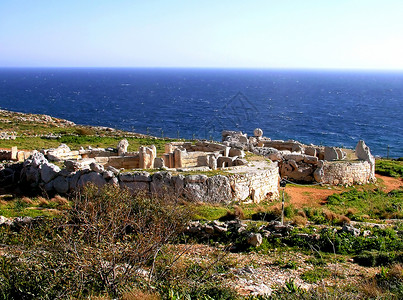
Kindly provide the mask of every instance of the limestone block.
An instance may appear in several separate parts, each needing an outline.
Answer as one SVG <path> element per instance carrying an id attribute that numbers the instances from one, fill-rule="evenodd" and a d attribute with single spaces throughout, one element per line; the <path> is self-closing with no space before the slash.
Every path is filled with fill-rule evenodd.
<path id="1" fill-rule="evenodd" d="M 158 169 L 165 168 L 164 160 L 165 159 L 156 157 L 154 160 L 154 168 Z"/>
<path id="2" fill-rule="evenodd" d="M 125 139 L 124 139 L 120 141 L 117 146 L 118 155 L 120 156 L 125 155 L 125 154 L 127 151 L 127 149 L 129 145 L 128 141 Z"/>
<path id="3" fill-rule="evenodd" d="M 207 158 L 209 168 L 213 170 L 216 170 L 217 168 L 217 160 L 215 156 L 213 155 L 209 155 Z"/>
<path id="4" fill-rule="evenodd" d="M 172 176 L 170 173 L 166 172 L 157 172 L 152 175 L 152 180 L 150 184 L 150 189 L 151 193 L 156 194 L 162 195 L 166 194 L 170 195 L 174 195 L 175 191 L 174 190 L 174 186 L 172 180 Z"/>
<path id="5" fill-rule="evenodd" d="M 18 151 L 16 156 L 16 160 L 19 162 L 23 162 L 26 158 L 25 152 L 23 151 Z"/>
<path id="6" fill-rule="evenodd" d="M 324 160 L 330 161 L 337 160 L 339 159 L 338 154 L 335 147 L 325 147 L 324 150 Z"/>
<path id="7" fill-rule="evenodd" d="M 120 182 L 120 187 L 125 188 L 127 188 L 133 192 L 143 192 L 148 193 L 150 189 L 150 185 L 149 182 Z"/>
<path id="8" fill-rule="evenodd" d="M 248 163 L 249 162 L 245 159 L 240 159 L 238 158 L 233 161 L 233 166 L 238 166 L 247 165 Z"/>
<path id="9" fill-rule="evenodd" d="M 245 152 L 241 149 L 235 148 L 230 148 L 229 153 L 229 155 L 227 156 L 233 157 L 238 156 L 236 157 L 243 158 L 245 157 Z"/>
<path id="10" fill-rule="evenodd" d="M 107 180 L 108 180 L 114 177 L 115 174 L 111 171 L 109 170 L 105 171 L 103 173 L 103 178 Z"/>
<path id="11" fill-rule="evenodd" d="M 78 187 L 82 187 L 87 184 L 90 183 L 95 184 L 95 185 L 100 187 L 105 184 L 106 184 L 106 181 L 101 174 L 94 172 L 90 172 L 86 174 L 83 174 L 78 181 L 77 184 Z"/>
<path id="12" fill-rule="evenodd" d="M 52 181 L 53 183 L 53 188 L 57 193 L 64 194 L 68 192 L 69 188 L 69 181 L 66 177 L 62 176 L 58 176 Z"/>
<path id="13" fill-rule="evenodd" d="M 217 167 L 219 168 L 232 167 L 233 165 L 233 161 L 236 159 L 232 157 L 226 157 L 222 156 L 217 159 Z"/>
<path id="14" fill-rule="evenodd" d="M 208 190 L 207 185 L 205 182 L 194 182 L 186 183 L 188 175 L 186 178 L 185 176 L 185 186 L 183 192 L 184 197 L 188 200 L 190 201 L 199 202 L 204 202 L 208 194 Z"/>
<path id="15" fill-rule="evenodd" d="M 304 160 L 302 160 L 306 163 L 311 164 L 317 164 L 318 162 L 318 158 L 315 156 L 305 155 Z"/>
<path id="16" fill-rule="evenodd" d="M 316 148 L 311 146 L 307 146 L 309 147 L 305 147 L 305 154 L 311 156 L 316 156 L 317 154 Z"/>
<path id="17" fill-rule="evenodd" d="M 303 154 L 291 153 L 290 154 L 286 154 L 282 157 L 284 157 L 284 159 L 288 160 L 292 160 L 298 163 L 299 162 L 303 161 L 305 157 Z"/>
<path id="18" fill-rule="evenodd" d="M 213 203 L 228 203 L 231 201 L 232 197 L 230 182 L 230 181 L 227 176 L 218 175 L 217 176 L 213 176 L 208 178 L 207 181 L 207 195 L 205 199 L 206 202 Z"/>
<path id="19" fill-rule="evenodd" d="M 202 175 L 198 174 L 200 175 L 191 175 L 185 176 L 184 181 L 185 183 L 185 187 L 187 184 L 196 183 L 205 183 L 207 181 L 208 177 L 206 175 Z"/>
<path id="20" fill-rule="evenodd" d="M 254 136 L 257 137 L 262 137 L 263 135 L 263 130 L 259 128 L 255 128 L 257 129 L 254 129 Z"/>
<path id="21" fill-rule="evenodd" d="M 43 182 L 47 183 L 57 176 L 60 171 L 60 168 L 57 166 L 53 164 L 49 163 L 45 163 L 41 165 L 40 172 L 41 178 Z"/>
<path id="22" fill-rule="evenodd" d="M 95 172 L 100 173 L 102 173 L 104 171 L 104 167 L 103 166 L 93 162 L 93 163 L 90 164 L 90 169 Z"/>
<path id="23" fill-rule="evenodd" d="M 18 150 L 16 146 L 12 147 L 11 148 L 11 160 L 17 160 L 17 156 Z"/>
<path id="24" fill-rule="evenodd" d="M 181 195 L 183 193 L 185 182 L 185 177 L 182 175 L 177 175 L 179 176 L 172 177 L 172 182 L 174 186 L 175 192 L 177 195 Z"/>

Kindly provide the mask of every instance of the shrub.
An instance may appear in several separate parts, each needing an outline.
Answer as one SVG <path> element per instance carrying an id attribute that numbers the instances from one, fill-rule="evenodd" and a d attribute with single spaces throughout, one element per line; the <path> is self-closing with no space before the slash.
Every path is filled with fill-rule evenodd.
<path id="1" fill-rule="evenodd" d="M 73 199 L 73 207 L 62 217 L 47 221 L 34 228 L 25 228 L 18 236 L 24 250 L 17 249 L 8 257 L 2 257 L 4 263 L 0 263 L 0 290 L 3 298 L 15 299 L 38 298 L 44 299 L 63 298 L 84 298 L 94 294 L 108 294 L 115 298 L 123 292 L 128 283 L 132 284 L 143 280 L 136 271 L 141 267 L 152 264 L 158 252 L 170 241 L 174 240 L 188 220 L 188 212 L 177 205 L 175 199 L 150 198 L 143 195 L 133 195 L 127 190 L 110 185 L 106 185 L 100 189 L 90 184 Z M 148 276 L 154 279 L 154 272 Z"/>
<path id="2" fill-rule="evenodd" d="M 379 174 L 392 177 L 401 178 L 403 175 L 403 162 L 400 160 L 387 160 L 381 159 L 383 160 L 376 160 L 375 168 L 375 172 Z"/>

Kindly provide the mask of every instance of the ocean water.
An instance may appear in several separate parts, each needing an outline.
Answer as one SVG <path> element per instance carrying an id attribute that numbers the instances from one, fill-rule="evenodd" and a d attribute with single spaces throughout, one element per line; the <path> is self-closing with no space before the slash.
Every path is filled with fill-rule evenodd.
<path id="1" fill-rule="evenodd" d="M 340 146 L 354 148 L 359 139 L 364 139 L 374 155 L 396 157 L 403 157 L 403 72 L 315 71 L 289 70 L 165 69 L 0 69 L 0 108 L 29 113 L 41 113 L 71 120 L 79 124 L 98 125 L 175 138 L 201 138 L 220 140 L 222 130 L 241 130 L 251 135 L 256 127 L 263 128 L 264 135 L 273 139 L 296 140 L 309 144 Z"/>

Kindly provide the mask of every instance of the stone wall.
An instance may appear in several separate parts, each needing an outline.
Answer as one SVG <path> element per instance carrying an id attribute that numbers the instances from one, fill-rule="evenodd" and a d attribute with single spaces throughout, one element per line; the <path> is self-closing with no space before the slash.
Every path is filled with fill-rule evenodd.
<path id="1" fill-rule="evenodd" d="M 368 161 L 346 162 L 329 162 L 325 161 L 323 164 L 323 173 L 322 182 L 328 184 L 335 185 L 339 185 L 366 184 L 370 180 L 374 181 L 375 177 L 372 172 L 371 165 Z"/>
<path id="2" fill-rule="evenodd" d="M 4 160 L 9 161 L 17 161 L 21 162 L 28 158 L 32 153 L 33 152 L 25 151 L 18 151 L 17 147 L 12 147 L 11 150 L 0 150 L 0 161 Z"/>
<path id="3" fill-rule="evenodd" d="M 62 169 L 53 164 L 49 163 L 42 153 L 35 153 L 24 162 L 21 174 L 21 183 L 32 188 L 42 189 L 49 193 L 65 194 L 76 191 L 87 183 L 91 182 L 99 186 L 109 183 L 128 188 L 134 192 L 138 191 L 164 195 L 170 195 L 183 198 L 188 201 L 216 203 L 227 203 L 233 200 L 243 201 L 250 200 L 258 202 L 264 199 L 275 199 L 278 195 L 278 167 L 274 163 L 267 168 L 246 173 L 240 173 L 224 175 L 217 175 L 209 177 L 205 175 L 173 175 L 169 172 L 158 172 L 151 174 L 145 171 L 131 172 L 120 172 L 115 168 L 110 166 L 105 168 L 93 159 L 86 161 L 90 164 L 83 164 L 83 162 L 65 161 L 66 168 Z"/>
<path id="4" fill-rule="evenodd" d="M 231 187 L 234 193 L 234 200 L 244 201 L 248 199 L 256 203 L 258 203 L 263 200 L 273 200 L 278 198 L 279 169 L 278 168 L 277 163 L 272 163 L 268 168 L 251 170 L 248 172 L 237 173 L 229 176 L 230 180 Z"/>

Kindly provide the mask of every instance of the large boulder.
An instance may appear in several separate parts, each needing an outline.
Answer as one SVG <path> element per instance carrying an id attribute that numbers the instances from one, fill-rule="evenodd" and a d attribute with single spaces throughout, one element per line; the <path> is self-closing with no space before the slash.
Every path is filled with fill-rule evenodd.
<path id="1" fill-rule="evenodd" d="M 211 203 L 227 203 L 231 201 L 232 197 L 230 182 L 228 178 L 228 177 L 221 175 L 217 175 L 215 176 L 209 177 L 207 180 L 207 190 L 208 188 L 207 195 L 204 201 Z"/>
<path id="2" fill-rule="evenodd" d="M 335 147 L 325 147 L 324 152 L 324 160 L 331 161 L 340 159 L 337 151 Z"/>
<path id="3" fill-rule="evenodd" d="M 90 183 L 94 184 L 99 187 L 104 186 L 102 185 L 106 184 L 106 180 L 103 178 L 102 174 L 100 174 L 96 172 L 91 172 L 81 176 L 77 183 L 78 188 L 79 187 L 82 187 L 87 184 Z"/>
<path id="4" fill-rule="evenodd" d="M 59 167 L 53 164 L 47 162 L 41 165 L 40 172 L 42 181 L 46 183 L 50 182 L 50 181 L 59 175 L 57 174 L 61 171 Z"/>

